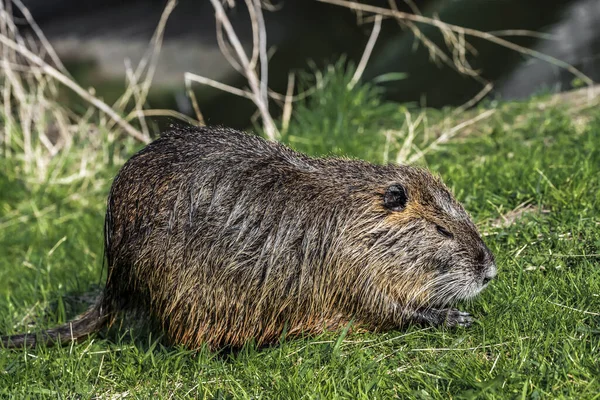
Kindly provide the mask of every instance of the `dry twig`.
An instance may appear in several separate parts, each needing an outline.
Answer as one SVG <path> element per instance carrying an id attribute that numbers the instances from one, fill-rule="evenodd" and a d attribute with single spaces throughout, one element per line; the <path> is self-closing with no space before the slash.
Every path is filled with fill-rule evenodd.
<path id="1" fill-rule="evenodd" d="M 141 111 L 146 102 L 155 72 L 162 45 L 166 24 L 177 3 L 177 0 L 169 0 L 162 13 L 156 29 L 153 35 L 148 49 L 137 65 L 135 72 L 132 71 L 128 61 L 126 61 L 126 73 L 129 83 L 125 91 L 112 107 L 124 112 L 126 105 L 133 95 L 134 99 L 134 109 L 138 110 L 138 115 L 141 126 L 144 135 L 149 138 L 149 133 L 144 115 Z M 113 124 L 108 124 L 110 130 Z"/>
<path id="2" fill-rule="evenodd" d="M 461 123 L 446 131 L 430 144 L 419 152 L 410 157 L 407 161 L 410 164 L 414 163 L 420 159 L 425 155 L 435 149 L 440 145 L 448 142 L 452 138 L 459 132 L 466 127 L 474 124 L 484 119 L 488 118 L 496 112 L 495 108 L 483 112 L 475 117 Z"/>
<path id="3" fill-rule="evenodd" d="M 441 21 L 436 19 L 385 8 L 373 6 L 352 1 L 342 0 L 316 0 L 318 1 L 348 8 L 357 11 L 368 12 L 379 15 L 396 18 L 410 28 L 410 22 L 427 24 L 438 28 L 446 38 L 449 38 L 454 41 L 459 40 L 465 47 L 464 36 L 468 36 L 480 38 L 517 52 L 523 55 L 533 57 L 552 64 L 568 71 L 575 76 L 579 78 L 589 86 L 594 84 L 593 80 L 573 66 L 561 60 L 541 52 L 518 45 L 491 33 L 463 27 Z M 465 72 L 471 75 L 471 71 L 469 65 L 464 63 L 464 55 L 461 50 L 454 61 L 458 61 L 457 66 Z"/>
<path id="4" fill-rule="evenodd" d="M 73 91 L 89 103 L 93 105 L 108 116 L 133 137 L 145 143 L 149 143 L 149 139 L 119 116 L 111 107 L 90 93 L 75 82 L 47 63 L 42 59 L 23 46 L 15 42 L 4 35 L 0 35 L 0 42 L 39 67 L 41 71 L 55 79 Z"/>
<path id="5" fill-rule="evenodd" d="M 258 53 L 259 62 L 261 71 L 259 80 L 256 72 L 253 68 L 253 59 L 249 59 L 236 33 L 219 0 L 211 0 L 214 9 L 218 29 L 223 28 L 239 62 L 234 63 L 230 62 L 234 67 L 238 64 L 250 87 L 250 92 L 235 88 L 198 75 L 187 72 L 184 76 L 187 86 L 189 81 L 199 82 L 252 100 L 258 108 L 266 135 L 271 140 L 278 140 L 279 132 L 269 112 L 268 79 L 268 58 L 266 44 L 266 33 L 260 0 L 245 0 L 253 21 L 253 27 L 257 27 L 258 32 L 253 43 L 253 54 Z M 231 61 L 233 56 L 225 51 L 225 56 Z M 221 45 L 222 50 L 227 46 Z"/>
<path id="6" fill-rule="evenodd" d="M 360 61 L 354 74 L 351 80 L 347 86 L 350 91 L 360 79 L 365 69 L 374 47 L 377 41 L 381 28 L 382 19 L 380 15 L 377 15 L 375 19 L 373 28 L 362 56 Z"/>

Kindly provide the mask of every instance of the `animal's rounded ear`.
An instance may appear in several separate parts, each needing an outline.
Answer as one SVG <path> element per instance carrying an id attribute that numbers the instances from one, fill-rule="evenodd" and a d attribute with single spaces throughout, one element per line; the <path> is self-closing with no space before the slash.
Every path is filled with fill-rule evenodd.
<path id="1" fill-rule="evenodd" d="M 385 207 L 390 210 L 395 211 L 401 211 L 405 209 L 408 198 L 405 188 L 399 184 L 392 184 L 387 188 L 383 197 L 383 202 Z"/>

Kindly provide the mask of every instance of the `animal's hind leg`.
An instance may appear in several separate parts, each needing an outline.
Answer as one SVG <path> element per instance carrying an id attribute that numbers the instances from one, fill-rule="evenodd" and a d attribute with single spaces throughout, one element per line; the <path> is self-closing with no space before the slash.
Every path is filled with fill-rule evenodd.
<path id="1" fill-rule="evenodd" d="M 347 328 L 349 325 L 349 332 L 353 332 L 359 330 L 360 324 L 354 321 L 349 320 L 347 317 L 341 314 L 336 314 L 336 315 L 304 321 L 293 325 L 291 329 L 288 332 L 287 336 L 296 336 L 304 334 L 313 335 L 317 335 L 326 332 L 335 332 Z"/>

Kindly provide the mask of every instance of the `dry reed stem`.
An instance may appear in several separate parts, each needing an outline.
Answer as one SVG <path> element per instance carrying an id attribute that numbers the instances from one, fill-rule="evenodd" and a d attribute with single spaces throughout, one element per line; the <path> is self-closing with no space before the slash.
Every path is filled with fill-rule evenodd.
<path id="1" fill-rule="evenodd" d="M 438 65 L 438 59 L 448 66 L 477 80 L 480 79 L 478 71 L 473 70 L 467 63 L 462 62 L 463 59 L 450 59 L 442 49 L 425 35 L 422 32 L 413 22 L 396 19 L 400 27 L 407 27 L 413 34 L 417 40 L 416 43 L 421 42 L 429 52 L 430 59 Z M 464 41 L 464 34 L 462 43 L 447 32 L 441 30 L 445 43 L 452 52 L 454 57 L 455 53 L 464 54 L 467 49 L 472 53 L 476 52 L 474 48 Z M 422 15 L 415 3 L 411 1 L 405 1 L 415 15 Z M 399 12 L 395 0 L 387 0 L 391 10 Z M 382 17 L 391 18 L 390 16 L 384 16 L 380 14 L 375 14 Z"/>
<path id="2" fill-rule="evenodd" d="M 139 112 L 145 117 L 171 117 L 182 120 L 189 124 L 194 126 L 198 126 L 203 125 L 203 121 L 199 121 L 182 113 L 175 110 L 167 109 L 146 109 Z M 129 115 L 124 118 L 127 120 L 131 120 L 138 117 L 138 111 L 134 110 Z"/>
<path id="3" fill-rule="evenodd" d="M 188 85 L 190 81 L 191 82 L 195 82 L 203 84 L 229 93 L 240 97 L 244 97 L 253 100 L 255 96 L 251 93 L 220 82 L 215 80 L 198 75 L 188 72 L 184 73 L 184 74 L 184 80 Z"/>
<path id="4" fill-rule="evenodd" d="M 266 135 L 271 140 L 277 140 L 279 136 L 279 132 L 270 114 L 268 107 L 268 59 L 266 47 L 266 33 L 260 1 L 256 0 L 247 0 L 247 6 L 255 8 L 253 13 L 258 29 L 259 42 L 253 42 L 253 49 L 258 48 L 261 72 L 260 81 L 255 71 L 251 67 L 251 62 L 248 58 L 243 47 L 240 42 L 238 37 L 219 0 L 210 0 L 215 12 L 215 17 L 219 24 L 226 32 L 228 41 L 232 46 L 243 70 L 243 74 L 246 78 L 250 87 L 251 99 L 257 107 L 260 113 Z M 186 77 L 195 77 L 195 81 L 210 82 L 216 87 L 215 81 L 192 74 L 186 73 Z M 229 90 L 230 93 L 235 92 L 239 95 L 246 92 L 238 89 L 236 90 Z M 219 83 L 219 86 L 231 89 L 236 89 L 226 85 Z"/>
<path id="5" fill-rule="evenodd" d="M 68 184 L 85 179 L 85 185 L 98 186 L 101 179 L 90 180 L 97 168 L 107 163 L 110 157 L 118 157 L 118 153 L 109 154 L 105 150 L 104 135 L 100 135 L 96 126 L 106 127 L 107 121 L 116 120 L 120 127 L 139 140 L 141 133 L 130 125 L 113 109 L 95 97 L 93 91 L 88 92 L 75 83 L 67 73 L 59 70 L 64 69 L 54 51 L 21 2 L 15 2 L 33 29 L 28 30 L 28 36 L 22 36 L 13 19 L 10 3 L 0 0 L 0 89 L 2 96 L 3 128 L 0 132 L 0 142 L 4 148 L 2 153 L 18 162 L 15 167 L 23 170 L 23 178 L 26 183 Z M 88 105 L 87 110 L 81 115 L 61 105 L 59 88 L 61 84 L 77 93 Z M 83 139 L 85 147 L 77 151 L 74 159 L 70 150 L 77 139 Z M 113 141 L 117 133 L 105 129 L 109 141 Z M 91 117 L 99 118 L 98 122 L 89 127 Z"/>
<path id="6" fill-rule="evenodd" d="M 260 43 L 262 39 L 259 24 L 259 17 L 255 10 L 255 5 L 251 2 L 254 0 L 245 0 L 246 5 L 249 13 L 251 23 L 253 39 L 252 40 L 253 43 Z M 258 46 L 253 46 L 251 59 L 248 68 L 254 71 L 259 61 L 259 59 L 262 64 L 263 60 L 260 60 L 260 47 Z"/>
<path id="7" fill-rule="evenodd" d="M 383 160 L 383 164 L 388 164 L 389 160 L 390 147 L 392 136 L 395 132 L 390 129 L 388 129 L 384 131 L 385 141 L 382 160 Z"/>
<path id="8" fill-rule="evenodd" d="M 454 116 L 460 114 L 466 110 L 470 108 L 476 104 L 488 94 L 494 87 L 493 83 L 488 82 L 478 93 L 466 102 L 452 111 L 450 116 Z"/>
<path id="9" fill-rule="evenodd" d="M 192 104 L 193 109 L 195 113 L 197 121 L 198 121 L 198 125 L 205 125 L 205 121 L 203 115 L 200 110 L 196 96 L 192 89 L 191 85 L 191 81 L 187 80 L 189 79 L 184 79 L 185 84 L 186 92 Z"/>
<path id="10" fill-rule="evenodd" d="M 260 75 L 260 92 L 259 90 L 261 101 L 266 105 L 268 105 L 268 71 L 269 57 L 267 53 L 267 40 L 266 29 L 261 6 L 260 0 L 253 0 L 255 11 L 253 12 L 258 28 L 258 40 L 260 67 L 261 70 Z M 249 8 L 252 8 L 250 1 L 252 0 L 246 0 Z M 251 65 L 247 68 L 250 69 Z"/>
<path id="11" fill-rule="evenodd" d="M 382 17 L 378 14 L 375 19 L 372 31 L 364 50 L 362 56 L 355 72 L 353 76 L 347 86 L 348 90 L 353 89 L 358 82 L 362 76 L 366 67 L 370 57 L 373 49 L 376 43 L 381 29 Z"/>
<path id="12" fill-rule="evenodd" d="M 130 71 L 131 67 L 126 63 L 126 73 L 129 83 L 124 93 L 112 107 L 122 111 L 133 95 L 134 99 L 134 109 L 141 110 L 146 102 L 155 72 L 158 59 L 162 46 L 166 24 L 177 3 L 177 0 L 169 0 L 162 13 L 157 27 L 154 32 L 149 46 L 145 54 L 138 63 L 135 72 Z M 139 119 L 144 135 L 149 138 L 149 133 L 146 122 L 144 119 L 144 113 L 139 112 L 140 119 Z M 109 124 L 108 128 L 112 129 L 113 124 Z M 142 81 L 141 88 L 137 83 Z M 146 72 L 145 78 L 141 76 Z"/>
<path id="13" fill-rule="evenodd" d="M 407 162 L 411 149 L 415 147 L 414 144 L 414 140 L 416 137 L 416 130 L 424 119 L 424 113 L 421 113 L 413 123 L 412 121 L 411 114 L 407 111 L 405 111 L 405 117 L 407 132 L 401 148 L 397 155 L 396 163 L 401 164 Z"/>
<path id="14" fill-rule="evenodd" d="M 12 3 L 16 5 L 22 13 L 27 22 L 38 38 L 39 38 L 40 42 L 55 65 L 61 72 L 67 76 L 71 76 L 70 75 L 62 63 L 60 59 L 56 53 L 53 47 L 49 42 L 38 25 L 33 18 L 33 17 L 27 7 L 23 4 L 21 0 L 12 0 Z"/>
<path id="15" fill-rule="evenodd" d="M 556 35 L 551 34 L 542 32 L 520 29 L 506 29 L 504 30 L 489 31 L 486 33 L 496 36 L 510 36 L 525 37 L 529 37 L 537 39 L 548 40 L 555 40 L 557 39 Z"/>
<path id="16" fill-rule="evenodd" d="M 143 113 L 143 106 L 144 102 L 143 95 L 141 91 L 135 90 L 131 90 L 134 97 L 134 112 L 138 120 L 139 120 L 142 132 L 145 137 L 150 137 L 148 126 L 146 122 L 145 117 Z M 128 81 L 128 87 L 136 88 L 138 84 L 136 77 L 131 67 L 130 59 L 125 60 L 126 70 L 126 77 Z"/>
<path id="17" fill-rule="evenodd" d="M 547 211 L 530 204 L 531 200 L 526 200 L 515 207 L 514 209 L 503 212 L 502 208 L 496 206 L 491 202 L 490 202 L 498 212 L 499 216 L 485 224 L 483 229 L 485 233 L 489 233 L 492 229 L 505 228 L 510 227 L 526 215 L 534 213 L 542 214 Z"/>
<path id="18" fill-rule="evenodd" d="M 233 68 L 248 78 L 248 67 L 254 67 L 256 54 L 259 54 L 261 69 L 261 78 L 266 77 L 268 71 L 264 67 L 268 65 L 266 46 L 266 34 L 262 13 L 252 9 L 260 7 L 260 2 L 256 0 L 245 0 L 250 14 L 252 24 L 254 45 L 252 58 L 246 66 L 245 54 L 236 38 L 231 41 L 231 33 L 227 28 L 226 23 L 219 13 L 219 7 L 215 8 L 217 27 L 217 40 L 220 50 Z M 269 90 L 266 79 L 261 79 L 260 86 L 260 96 L 256 95 L 255 91 L 250 92 L 227 85 L 212 79 L 187 72 L 184 77 L 189 95 L 191 91 L 189 81 L 197 82 L 242 97 L 248 98 L 257 104 L 261 116 L 264 115 L 257 101 L 258 97 L 260 104 L 268 104 L 268 98 L 283 102 L 282 130 L 287 131 L 291 114 L 291 104 L 296 101 L 301 100 L 313 94 L 320 87 L 318 85 L 294 96 L 293 91 L 293 78 L 288 75 L 288 87 L 285 95 Z M 373 29 L 360 62 L 351 81 L 348 85 L 348 89 L 352 89 L 361 77 L 377 40 L 381 27 L 381 17 L 377 17 Z M 240 61 L 236 60 L 223 37 L 222 27 L 226 29 L 227 33 Z M 199 114 L 199 109 L 195 106 L 196 114 Z M 241 52 L 245 56 L 240 56 Z M 290 93 L 290 84 L 292 88 Z"/>
<path id="19" fill-rule="evenodd" d="M 111 118 L 114 121 L 131 136 L 145 143 L 149 143 L 149 138 L 145 137 L 141 132 L 128 123 L 122 118 L 109 106 L 76 83 L 23 46 L 15 42 L 4 35 L 0 35 L 0 42 L 39 67 L 45 74 L 50 76 L 70 89 L 86 101 L 91 104 Z"/>
<path id="20" fill-rule="evenodd" d="M 233 55 L 230 47 L 227 43 L 223 36 L 223 31 L 222 22 L 218 19 L 216 19 L 216 33 L 217 43 L 220 50 L 223 55 L 227 61 L 236 71 L 242 75 L 244 75 L 243 69 Z"/>
<path id="21" fill-rule="evenodd" d="M 271 12 L 278 11 L 283 7 L 283 2 L 280 2 L 280 3 L 276 5 L 272 4 L 269 0 L 265 0 L 261 2 L 263 8 Z"/>
<path id="22" fill-rule="evenodd" d="M 412 164 L 419 160 L 428 153 L 436 149 L 440 145 L 446 143 L 451 139 L 459 132 L 463 129 L 480 121 L 484 119 L 488 118 L 492 115 L 498 110 L 495 109 L 491 109 L 483 112 L 478 115 L 477 116 L 466 121 L 464 121 L 448 130 L 443 133 L 438 138 L 416 154 L 407 159 L 407 163 Z"/>
<path id="23" fill-rule="evenodd" d="M 523 55 L 530 56 L 552 64 L 568 71 L 575 76 L 579 78 L 589 86 L 594 84 L 593 80 L 573 66 L 561 60 L 538 51 L 521 46 L 489 33 L 444 22 L 436 19 L 380 7 L 373 6 L 352 1 L 342 0 L 317 0 L 317 1 L 334 5 L 345 7 L 353 10 L 366 12 L 395 18 L 400 21 L 406 23 L 407 21 L 426 24 L 436 27 L 442 32 L 452 32 L 456 34 L 480 38 L 517 52 Z"/>
<path id="24" fill-rule="evenodd" d="M 291 119 L 293 104 L 293 94 L 295 82 L 295 76 L 291 71 L 288 75 L 288 83 L 286 93 L 285 101 L 283 109 L 282 122 L 282 134 L 286 133 L 289 127 L 289 123 Z"/>
<path id="25" fill-rule="evenodd" d="M 161 49 L 164 36 L 164 31 L 168 20 L 177 3 L 177 0 L 169 0 L 162 13 L 156 30 L 152 39 L 152 56 L 148 67 L 148 71 L 142 85 L 141 100 L 145 102 L 154 76 L 158 59 Z"/>
<path id="26" fill-rule="evenodd" d="M 315 92 L 323 87 L 322 82 L 318 82 L 316 85 L 304 91 L 291 96 L 291 101 L 296 102 L 307 98 L 315 93 Z M 271 98 L 280 102 L 285 102 L 287 98 L 287 94 L 282 94 L 269 89 L 269 95 Z"/>

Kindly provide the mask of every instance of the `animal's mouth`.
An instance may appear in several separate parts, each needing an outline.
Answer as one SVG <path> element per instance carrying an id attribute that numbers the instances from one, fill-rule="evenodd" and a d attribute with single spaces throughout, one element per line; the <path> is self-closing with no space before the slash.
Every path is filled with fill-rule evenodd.
<path id="1" fill-rule="evenodd" d="M 473 281 L 463 289 L 463 293 L 459 300 L 470 300 L 478 296 L 486 289 L 490 286 L 490 284 L 495 276 L 495 273 L 494 276 L 490 276 L 486 275 L 481 279 L 473 279 Z"/>
<path id="2" fill-rule="evenodd" d="M 453 306 L 459 303 L 471 300 L 479 296 L 483 290 L 485 290 L 489 284 L 489 281 L 484 284 L 476 279 L 469 279 L 468 281 L 464 281 L 460 283 L 455 282 L 450 290 L 449 285 L 443 286 L 437 289 L 442 296 L 431 296 L 433 297 L 429 303 L 429 306 L 434 307 L 444 307 Z"/>
<path id="3" fill-rule="evenodd" d="M 450 264 L 446 262 L 439 266 L 439 270 L 442 272 L 440 276 L 440 284 L 437 289 L 441 294 L 440 298 L 430 304 L 437 306 L 444 305 L 452 305 L 464 301 L 468 301 L 473 299 L 480 295 L 493 281 L 497 274 L 497 270 L 495 262 L 484 266 L 479 266 L 475 269 L 481 271 L 485 271 L 481 274 L 471 273 L 466 272 L 462 273 L 456 272 L 455 268 L 451 268 Z"/>

